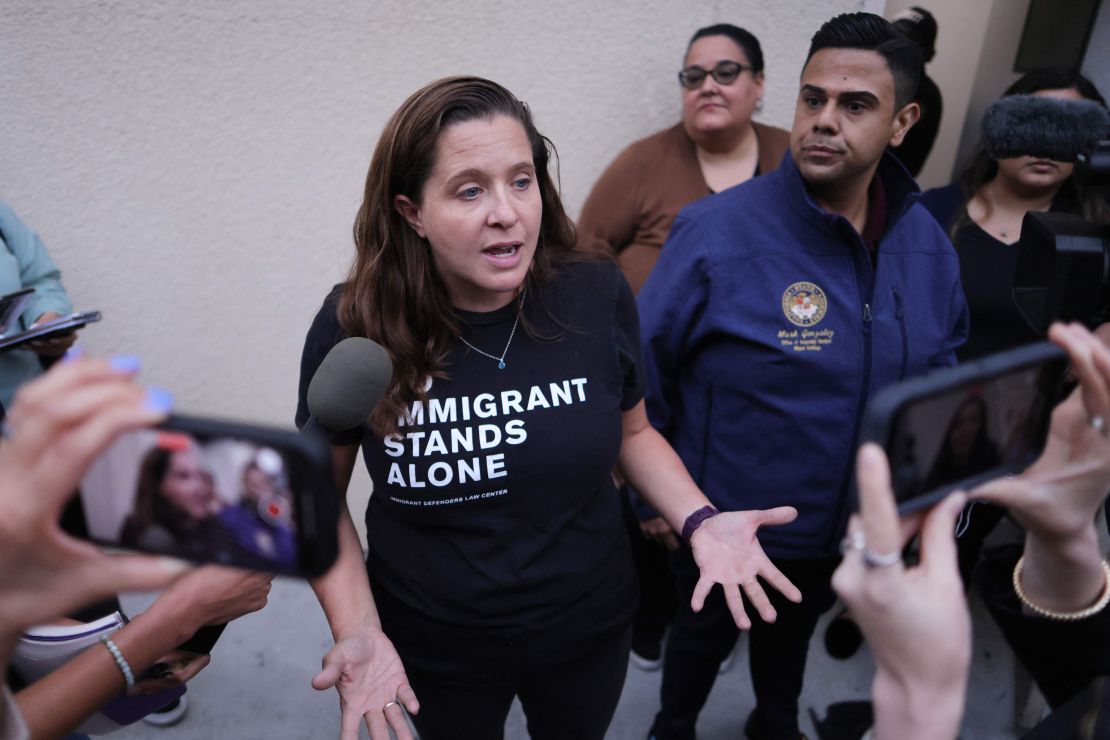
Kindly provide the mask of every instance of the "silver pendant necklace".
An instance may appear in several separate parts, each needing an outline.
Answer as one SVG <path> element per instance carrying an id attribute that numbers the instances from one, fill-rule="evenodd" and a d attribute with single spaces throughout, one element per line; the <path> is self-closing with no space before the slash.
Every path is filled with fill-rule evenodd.
<path id="1" fill-rule="evenodd" d="M 505 358 L 515 334 L 523 307 L 525 292 L 522 293 L 515 320 L 507 342 L 500 357 L 495 356 L 480 349 L 469 342 L 460 335 L 459 340 L 463 342 L 466 346 L 484 356 L 494 360 L 498 363 L 498 369 L 502 370 L 506 368 Z"/>

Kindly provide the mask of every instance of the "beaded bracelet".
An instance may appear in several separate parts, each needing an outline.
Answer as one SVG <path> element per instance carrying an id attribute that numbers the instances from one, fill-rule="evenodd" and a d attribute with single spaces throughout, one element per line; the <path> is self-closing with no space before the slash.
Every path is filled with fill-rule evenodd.
<path id="1" fill-rule="evenodd" d="M 1022 555 L 1016 563 L 1013 573 L 1012 582 L 1015 593 L 1023 605 L 1036 615 L 1052 620 L 1063 621 L 1076 621 L 1088 618 L 1102 611 L 1110 601 L 1110 563 L 1104 560 L 1100 564 L 1103 570 L 1105 581 L 1100 597 L 1093 605 L 1084 609 L 1072 612 L 1061 612 L 1049 610 L 1032 603 L 1022 587 L 1020 578 L 1024 563 L 1024 555 Z"/>
<path id="2" fill-rule="evenodd" d="M 106 635 L 102 635 L 99 639 L 106 647 L 112 656 L 124 677 L 127 687 L 132 687 L 135 683 L 134 675 L 130 666 L 114 642 Z"/>

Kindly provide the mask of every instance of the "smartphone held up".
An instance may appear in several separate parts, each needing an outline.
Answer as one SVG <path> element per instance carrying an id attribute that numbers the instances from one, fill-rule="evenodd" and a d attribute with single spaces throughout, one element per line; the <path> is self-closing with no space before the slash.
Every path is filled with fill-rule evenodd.
<path id="1" fill-rule="evenodd" d="M 901 515 L 930 507 L 956 489 L 966 489 L 996 477 L 1020 472 L 1035 460 L 1044 447 L 1053 408 L 1058 400 L 1068 363 L 1064 351 L 1048 342 L 1029 345 L 888 387 L 874 397 L 868 407 L 862 439 L 883 445 L 891 467 L 891 482 Z"/>
<path id="2" fill-rule="evenodd" d="M 327 445 L 320 437 L 265 427 L 174 415 L 160 427 L 125 434 L 97 459 L 82 482 L 81 495 L 89 537 L 100 544 L 168 555 L 197 562 L 208 562 L 310 578 L 325 572 L 336 558 L 336 533 L 339 497 L 332 479 Z"/>

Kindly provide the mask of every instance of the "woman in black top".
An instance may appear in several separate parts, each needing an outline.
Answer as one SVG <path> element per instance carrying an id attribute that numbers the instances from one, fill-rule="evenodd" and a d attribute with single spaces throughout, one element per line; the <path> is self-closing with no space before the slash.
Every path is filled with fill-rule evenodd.
<path id="1" fill-rule="evenodd" d="M 741 591 L 765 620 L 775 616 L 757 575 L 795 601 L 801 596 L 764 555 L 754 535 L 760 525 L 786 522 L 796 515 L 788 506 L 763 512 L 715 513 L 644 412 L 636 307 L 629 288 L 614 263 L 589 260 L 573 250 L 575 235 L 548 172 L 548 143 L 536 130 L 527 107 L 499 85 L 479 78 L 457 77 L 436 81 L 411 96 L 388 122 L 374 153 L 355 229 L 357 255 L 347 280 L 329 295 L 305 339 L 298 421 L 307 420 L 306 387 L 324 355 L 344 336 L 366 336 L 385 346 L 395 366 L 392 382 L 365 427 L 332 437 L 336 477 L 345 491 L 360 443 L 375 486 L 366 515 L 369 550 L 365 568 L 352 522 L 342 514 L 339 563 L 314 584 L 336 639 L 313 685 L 340 691 L 343 738 L 355 738 L 363 715 L 374 738 L 410 737 L 400 705 L 412 712 L 422 738 L 499 738 L 513 697 L 520 697 L 533 738 L 602 738 L 623 686 L 635 589 L 619 502 L 610 473 L 615 463 L 670 524 L 688 536 L 704 577 L 694 597 L 697 609 L 714 582 L 722 583 L 739 626 L 751 624 L 741 602 Z"/>
<path id="2" fill-rule="evenodd" d="M 1073 163 L 1057 162 L 1029 156 L 993 161 L 979 146 L 957 184 L 925 192 L 922 201 L 951 236 L 960 261 L 961 277 L 969 308 L 971 322 L 968 340 L 956 353 L 962 362 L 1039 339 L 1017 311 L 1011 292 L 1017 262 L 1017 243 L 1026 211 L 1065 211 L 1098 222 L 1110 221 L 1110 212 L 1103 189 L 1084 189 L 1072 177 Z M 1075 71 L 1048 69 L 1026 74 L 1007 89 L 1003 96 L 1029 94 L 1095 101 L 1105 106 L 1105 101 L 1091 82 Z"/>

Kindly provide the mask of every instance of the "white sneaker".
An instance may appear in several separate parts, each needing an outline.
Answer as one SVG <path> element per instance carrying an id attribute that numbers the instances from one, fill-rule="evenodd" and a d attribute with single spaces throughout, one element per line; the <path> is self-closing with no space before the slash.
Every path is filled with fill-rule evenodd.
<path id="1" fill-rule="evenodd" d="M 154 726 L 165 727 L 173 725 L 181 721 L 186 713 L 188 707 L 188 703 L 185 695 L 182 695 L 175 701 L 159 710 L 146 715 L 142 720 L 146 723 Z"/>
<path id="2" fill-rule="evenodd" d="M 630 653 L 630 661 L 633 666 L 644 672 L 652 672 L 657 671 L 661 668 L 663 663 L 662 652 L 658 658 L 650 659 L 640 655 L 633 649 Z"/>
<path id="3" fill-rule="evenodd" d="M 736 646 L 721 662 L 717 671 L 718 675 L 722 675 L 728 672 L 734 664 L 736 652 Z"/>

